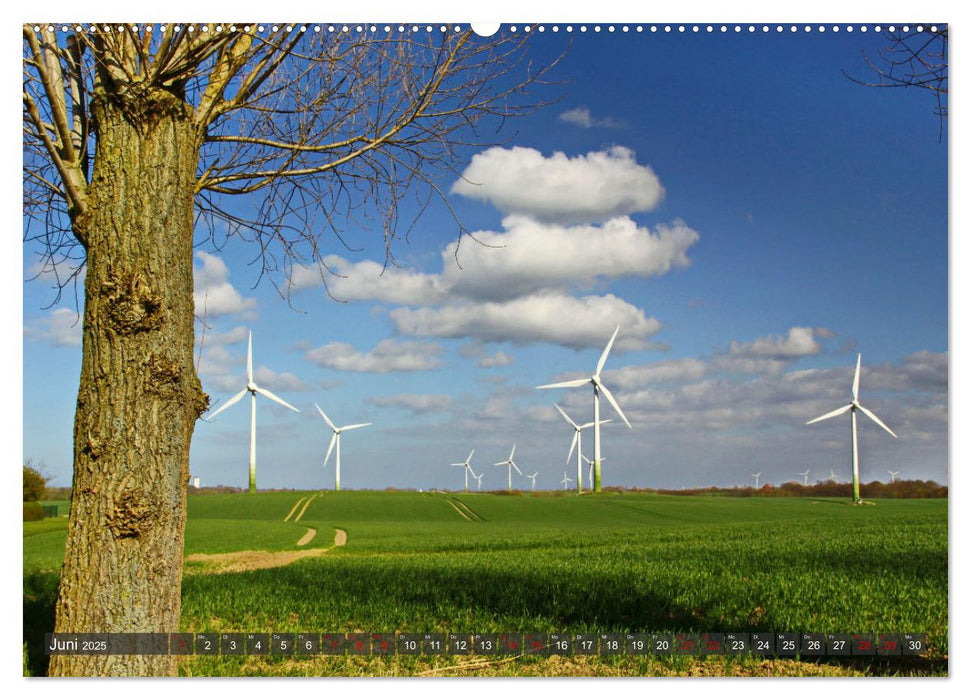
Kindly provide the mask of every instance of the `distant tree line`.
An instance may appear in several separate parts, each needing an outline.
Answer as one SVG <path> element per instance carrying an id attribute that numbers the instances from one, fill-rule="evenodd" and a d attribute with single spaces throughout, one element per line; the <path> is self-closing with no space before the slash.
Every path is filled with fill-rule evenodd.
<path id="1" fill-rule="evenodd" d="M 604 491 L 619 492 L 648 492 L 666 495 L 720 495 L 744 497 L 846 497 L 852 493 L 852 485 L 848 483 L 840 483 L 827 481 L 809 485 L 793 481 L 777 485 L 768 483 L 757 489 L 751 486 L 741 487 L 718 487 L 714 486 L 686 489 L 644 489 L 621 487 L 605 487 Z M 912 480 L 897 480 L 891 484 L 877 481 L 861 484 L 861 492 L 864 498 L 948 498 L 948 488 L 934 481 Z"/>

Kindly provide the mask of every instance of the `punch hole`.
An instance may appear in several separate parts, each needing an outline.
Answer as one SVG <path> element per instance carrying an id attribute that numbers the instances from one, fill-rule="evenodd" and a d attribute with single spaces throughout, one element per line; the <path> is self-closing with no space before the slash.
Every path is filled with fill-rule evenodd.
<path id="1" fill-rule="evenodd" d="M 471 26 L 473 32 L 482 37 L 489 37 L 495 34 L 500 28 L 500 23 L 472 23 Z"/>

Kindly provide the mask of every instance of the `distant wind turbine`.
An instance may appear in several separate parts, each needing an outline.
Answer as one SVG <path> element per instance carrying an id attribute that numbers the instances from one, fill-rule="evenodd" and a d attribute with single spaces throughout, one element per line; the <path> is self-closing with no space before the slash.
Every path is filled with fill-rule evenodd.
<path id="1" fill-rule="evenodd" d="M 828 480 L 831 482 L 837 482 L 837 476 L 833 470 L 831 469 L 830 475 Z"/>
<path id="2" fill-rule="evenodd" d="M 798 474 L 804 477 L 804 485 L 808 486 L 808 477 L 810 470 L 808 469 L 804 472 L 799 472 Z"/>
<path id="3" fill-rule="evenodd" d="M 481 491 L 481 481 L 483 476 L 482 474 L 478 475 L 474 474 L 474 472 L 472 472 L 471 476 L 477 480 L 477 491 Z"/>
<path id="4" fill-rule="evenodd" d="M 508 459 L 504 461 L 495 463 L 494 466 L 499 466 L 508 465 L 508 490 L 512 491 L 511 473 L 514 468 L 520 475 L 524 475 L 512 459 L 515 451 L 516 445 L 514 444 Z"/>
<path id="5" fill-rule="evenodd" d="M 891 476 L 891 484 L 895 483 L 895 477 L 901 472 L 897 471 L 892 471 L 888 470 L 888 472 Z"/>
<path id="6" fill-rule="evenodd" d="M 757 490 L 759 487 L 759 477 L 761 476 L 762 472 L 752 474 L 752 476 L 755 477 L 755 489 Z"/>
<path id="7" fill-rule="evenodd" d="M 583 454 L 582 458 L 584 462 L 588 465 L 588 478 L 589 490 L 593 491 L 593 472 L 594 462 L 588 458 Z M 607 458 L 602 456 L 601 463 L 605 462 Z"/>
<path id="8" fill-rule="evenodd" d="M 324 463 L 325 468 L 332 451 L 336 444 L 335 471 L 335 491 L 340 491 L 340 472 L 341 460 L 340 437 L 342 432 L 372 425 L 372 423 L 366 423 L 349 425 L 340 427 L 336 426 L 316 403 L 315 406 L 322 417 L 333 431 L 333 435 L 328 448 Z"/>
<path id="9" fill-rule="evenodd" d="M 607 387 L 602 383 L 600 374 L 619 331 L 618 325 L 598 361 L 595 373 L 590 378 L 566 381 L 537 387 L 541 389 L 554 388 L 569 388 L 592 384 L 594 389 L 594 468 L 595 474 L 594 491 L 599 493 L 601 489 L 601 465 L 600 414 L 599 396 L 601 392 L 629 428 L 632 427 L 620 407 Z"/>
<path id="10" fill-rule="evenodd" d="M 464 467 L 465 481 L 465 490 L 466 494 L 469 491 L 468 480 L 471 469 L 470 461 L 474 453 L 474 448 L 470 453 L 465 461 L 461 463 L 452 463 L 451 466 L 460 466 Z M 473 474 L 474 477 L 474 471 Z"/>
<path id="11" fill-rule="evenodd" d="M 535 472 L 532 474 L 525 475 L 526 477 L 531 479 L 532 485 L 532 491 L 536 491 L 535 490 L 536 477 L 538 476 L 538 472 Z"/>
<path id="12" fill-rule="evenodd" d="M 569 478 L 565 471 L 564 473 L 564 478 L 561 482 L 564 486 L 564 487 L 567 491 L 569 488 L 569 484 L 573 482 L 573 480 Z"/>
<path id="13" fill-rule="evenodd" d="M 300 411 L 264 388 L 257 386 L 253 378 L 252 345 L 252 332 L 249 333 L 247 360 L 247 386 L 211 414 L 206 420 L 210 420 L 229 407 L 241 400 L 247 392 L 251 394 L 250 448 L 249 471 L 249 493 L 256 493 L 256 394 L 258 393 L 296 412 Z"/>
<path id="14" fill-rule="evenodd" d="M 851 417 L 853 488 L 853 498 L 855 504 L 862 504 L 859 491 L 859 464 L 857 434 L 857 426 L 856 411 L 861 411 L 874 422 L 896 438 L 896 434 L 891 430 L 872 412 L 860 404 L 858 399 L 861 365 L 861 354 L 858 354 L 858 360 L 852 388 L 852 402 L 847 405 L 807 422 L 808 425 L 850 412 Z"/>
<path id="15" fill-rule="evenodd" d="M 559 405 L 554 403 L 555 407 L 563 417 L 574 429 L 574 433 L 567 459 L 569 461 L 574 449 L 577 448 L 577 490 L 578 494 L 582 492 L 582 466 L 581 462 L 582 442 L 582 436 L 581 431 L 594 425 L 594 422 L 579 425 L 573 421 Z M 600 423 L 606 423 L 611 422 L 611 418 Z M 590 490 L 594 490 L 591 485 Z"/>

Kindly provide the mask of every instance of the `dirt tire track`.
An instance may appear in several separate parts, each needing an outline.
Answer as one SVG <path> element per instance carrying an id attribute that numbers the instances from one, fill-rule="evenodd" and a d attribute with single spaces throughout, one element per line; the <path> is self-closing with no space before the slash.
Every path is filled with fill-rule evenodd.
<path id="1" fill-rule="evenodd" d="M 294 522 L 298 522 L 302 517 L 310 504 L 319 494 L 314 494 L 304 503 L 303 507 L 299 513 L 294 520 Z"/>
<path id="2" fill-rule="evenodd" d="M 183 570 L 183 576 L 199 574 L 219 574 L 251 571 L 285 566 L 302 559 L 324 555 L 333 548 L 345 546 L 347 541 L 347 531 L 335 527 L 334 545 L 330 547 L 274 552 L 248 550 L 227 553 L 209 554 L 196 553 L 185 557 L 185 562 L 194 566 L 186 566 Z M 317 533 L 309 528 L 303 539 L 311 540 L 306 537 L 312 532 Z"/>
<path id="3" fill-rule="evenodd" d="M 313 540 L 317 533 L 316 529 L 307 527 L 307 532 L 296 542 L 297 546 L 303 546 L 308 544 Z"/>
<path id="4" fill-rule="evenodd" d="M 292 517 L 294 513 L 306 497 L 301 497 L 293 507 L 289 513 L 284 519 L 284 522 L 288 521 Z"/>

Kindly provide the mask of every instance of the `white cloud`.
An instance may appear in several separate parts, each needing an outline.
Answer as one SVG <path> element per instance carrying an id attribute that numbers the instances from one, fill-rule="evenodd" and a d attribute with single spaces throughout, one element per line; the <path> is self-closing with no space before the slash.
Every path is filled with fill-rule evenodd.
<path id="1" fill-rule="evenodd" d="M 587 107 L 580 106 L 562 113 L 558 116 L 560 120 L 585 129 L 596 127 L 602 127 L 613 128 L 621 126 L 621 123 L 612 118 L 608 117 L 595 118 Z"/>
<path id="2" fill-rule="evenodd" d="M 731 342 L 730 354 L 734 356 L 777 359 L 784 360 L 797 358 L 820 353 L 821 345 L 814 339 L 814 329 L 807 327 L 791 327 L 786 336 L 771 335 L 760 338 L 748 343 Z"/>
<path id="3" fill-rule="evenodd" d="M 509 355 L 501 351 L 498 351 L 493 355 L 482 357 L 476 361 L 476 366 L 483 368 L 492 368 L 503 367 L 511 365 L 514 363 L 514 359 Z"/>
<path id="4" fill-rule="evenodd" d="M 628 217 L 613 218 L 600 226 L 590 225 L 568 226 L 541 223 L 523 216 L 509 216 L 503 221 L 504 233 L 482 231 L 474 233 L 475 241 L 465 241 L 457 251 L 457 243 L 451 244 L 442 252 L 444 289 L 463 296 L 479 299 L 506 299 L 531 293 L 543 289 L 589 286 L 596 280 L 630 276 L 650 277 L 666 273 L 673 267 L 683 267 L 689 264 L 687 251 L 700 237 L 681 221 L 658 225 L 653 233 L 646 227 L 640 227 Z"/>
<path id="5" fill-rule="evenodd" d="M 243 297 L 228 280 L 230 273 L 228 268 L 221 258 L 203 251 L 198 251 L 195 256 L 202 263 L 201 267 L 193 266 L 195 314 L 202 319 L 252 310 L 257 306 L 255 299 Z"/>
<path id="6" fill-rule="evenodd" d="M 342 301 L 376 300 L 398 304 L 428 304 L 440 302 L 446 294 L 440 275 L 422 273 L 369 260 L 353 263 L 335 255 L 330 255 L 323 258 L 323 268 L 296 267 L 290 278 L 291 288 L 297 290 L 323 285 L 326 278 L 328 293 Z"/>
<path id="7" fill-rule="evenodd" d="M 443 412 L 451 409 L 453 404 L 452 396 L 446 395 L 419 394 L 403 394 L 386 396 L 372 397 L 365 400 L 369 404 L 382 407 L 397 407 L 406 409 L 416 414 Z"/>
<path id="8" fill-rule="evenodd" d="M 254 379 L 257 385 L 273 391 L 303 391 L 308 387 L 297 377 L 292 373 L 288 372 L 280 373 L 274 371 L 264 366 L 260 365 L 254 369 Z"/>
<path id="9" fill-rule="evenodd" d="M 45 342 L 55 346 L 79 347 L 82 342 L 82 333 L 83 319 L 79 316 L 77 311 L 64 307 L 59 307 L 52 310 L 48 315 L 25 323 L 23 331 L 25 338 L 37 342 Z"/>
<path id="10" fill-rule="evenodd" d="M 559 151 L 547 158 L 535 149 L 519 147 L 509 149 L 495 147 L 475 155 L 460 179 L 452 185 L 452 192 L 491 203 L 504 212 L 528 215 L 539 220 L 564 223 L 595 222 L 656 207 L 664 195 L 664 189 L 652 169 L 635 161 L 633 151 L 620 145 L 603 151 L 593 152 L 571 158 Z"/>
<path id="11" fill-rule="evenodd" d="M 658 331 L 661 325 L 655 318 L 646 318 L 643 311 L 614 295 L 575 297 L 557 293 L 542 293 L 501 302 L 465 303 L 440 308 L 396 309 L 389 313 L 399 332 L 410 335 L 457 338 L 468 337 L 485 342 L 507 341 L 522 344 L 548 342 L 575 348 L 601 348 L 617 326 L 623 327 L 614 347 L 620 350 L 634 350 L 649 347 L 649 337 Z"/>
<path id="12" fill-rule="evenodd" d="M 305 355 L 306 359 L 321 366 L 343 371 L 350 371 L 372 373 L 384 373 L 396 371 L 420 371 L 434 369 L 440 365 L 440 355 L 443 348 L 437 344 L 417 341 L 399 341 L 392 339 L 386 339 L 377 343 L 372 351 L 363 354 L 347 343 L 335 342 L 309 350 Z"/>

